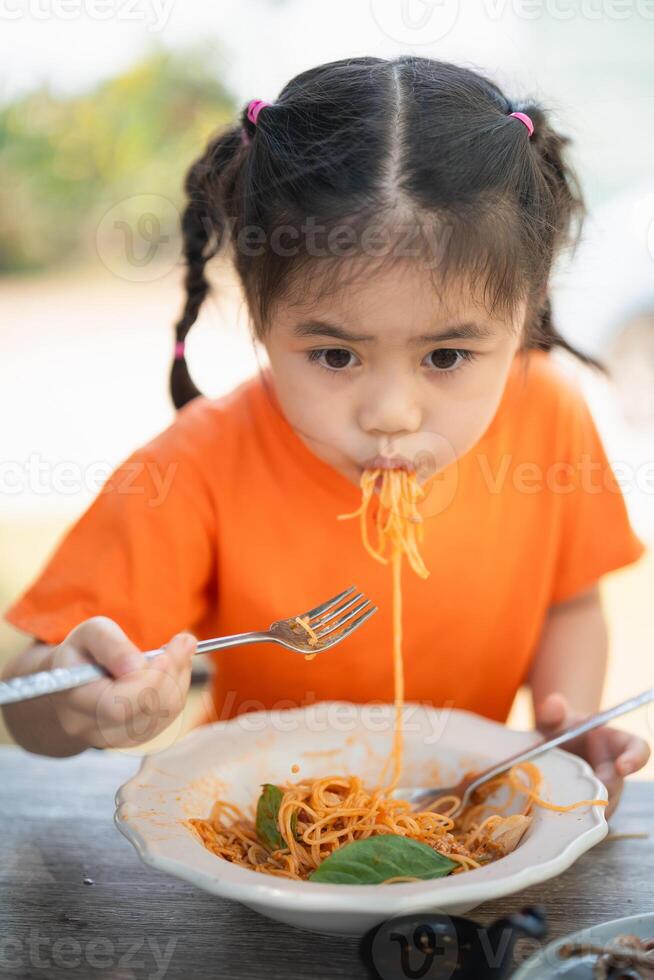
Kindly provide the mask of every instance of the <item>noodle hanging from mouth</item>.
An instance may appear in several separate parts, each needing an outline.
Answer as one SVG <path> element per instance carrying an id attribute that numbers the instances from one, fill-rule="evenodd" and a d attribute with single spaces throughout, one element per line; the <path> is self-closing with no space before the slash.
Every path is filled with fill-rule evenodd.
<path id="1" fill-rule="evenodd" d="M 391 798 L 401 776 L 403 749 L 402 724 L 404 697 L 401 572 L 403 556 L 421 579 L 429 575 L 418 549 L 425 532 L 417 502 L 426 495 L 413 472 L 401 469 L 365 470 L 361 478 L 362 504 L 353 514 L 339 515 L 339 519 L 360 518 L 363 545 L 375 560 L 392 566 L 392 643 L 395 715 L 392 746 L 377 787 L 368 790 L 355 775 L 334 775 L 284 784 L 276 822 L 284 845 L 274 849 L 266 848 L 257 833 L 255 818 L 229 802 L 217 800 L 208 819 L 185 821 L 210 852 L 225 860 L 256 871 L 292 879 L 307 879 L 329 856 L 344 845 L 378 835 L 398 835 L 424 843 L 456 864 L 453 874 L 475 869 L 514 850 L 529 825 L 533 806 L 564 812 L 582 806 L 606 804 L 601 800 L 586 800 L 559 807 L 540 798 L 541 773 L 533 763 L 522 763 L 481 787 L 463 813 L 453 818 L 461 800 L 454 796 L 439 799 L 438 810 L 413 811 L 410 802 Z M 382 481 L 374 520 L 378 539 L 373 546 L 368 536 L 368 517 L 378 479 Z M 385 884 L 420 880 L 404 874 L 385 879 Z M 487 798 L 502 790 L 505 797 L 501 805 L 490 805 Z M 525 797 L 518 813 L 507 815 L 506 811 L 519 797 Z M 312 634 L 308 623 L 298 619 L 298 624 Z"/>
<path id="2" fill-rule="evenodd" d="M 395 723 L 392 753 L 385 765 L 381 778 L 383 782 L 389 767 L 393 773 L 385 791 L 390 795 L 398 783 L 401 775 L 403 746 L 402 735 L 402 722 L 404 702 L 404 679 L 402 645 L 402 593 L 401 586 L 402 556 L 406 556 L 413 571 L 423 579 L 430 575 L 417 548 L 424 538 L 424 523 L 416 505 L 425 492 L 418 482 L 415 473 L 400 469 L 364 470 L 361 480 L 362 504 L 353 514 L 340 515 L 338 519 L 360 518 L 362 540 L 365 548 L 374 559 L 385 564 L 392 563 L 392 623 Z M 380 476 L 382 481 L 375 521 L 377 533 L 377 546 L 371 545 L 368 535 L 368 514 L 377 481 Z"/>

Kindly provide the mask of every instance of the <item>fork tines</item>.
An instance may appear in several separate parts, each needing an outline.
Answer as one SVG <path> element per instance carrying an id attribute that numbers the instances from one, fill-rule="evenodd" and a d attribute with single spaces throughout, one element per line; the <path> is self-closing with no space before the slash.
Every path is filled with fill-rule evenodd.
<path id="1" fill-rule="evenodd" d="M 377 609 L 361 592 L 357 592 L 355 586 L 351 587 L 326 602 L 303 614 L 303 618 L 309 618 L 309 624 L 320 640 L 342 629 L 342 634 L 332 639 L 343 639 L 370 617 Z M 341 605 L 343 599 L 349 600 Z"/>

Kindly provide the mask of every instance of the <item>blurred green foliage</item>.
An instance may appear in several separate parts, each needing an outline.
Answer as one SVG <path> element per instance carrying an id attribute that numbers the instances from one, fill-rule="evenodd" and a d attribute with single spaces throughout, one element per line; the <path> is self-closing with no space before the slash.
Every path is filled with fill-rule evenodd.
<path id="1" fill-rule="evenodd" d="M 85 261 L 99 221 L 109 208 L 133 194 L 159 194 L 179 207 L 183 200 L 183 179 L 190 162 L 201 153 L 211 133 L 234 120 L 235 100 L 220 78 L 221 54 L 214 44 L 177 53 L 155 48 L 147 57 L 123 73 L 98 85 L 91 91 L 71 97 L 57 97 L 44 87 L 0 107 L 0 272 L 37 271 L 57 264 Z"/>

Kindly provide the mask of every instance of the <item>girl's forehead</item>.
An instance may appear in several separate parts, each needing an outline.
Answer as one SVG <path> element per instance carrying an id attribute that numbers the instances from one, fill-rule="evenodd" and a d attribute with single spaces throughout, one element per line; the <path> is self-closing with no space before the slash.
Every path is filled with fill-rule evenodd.
<path id="1" fill-rule="evenodd" d="M 325 290 L 319 283 L 308 281 L 306 291 L 289 302 L 280 301 L 275 316 L 276 322 L 294 331 L 303 325 L 321 322 L 338 325 L 353 333 L 383 337 L 413 335 L 436 330 L 455 322 L 476 324 L 493 333 L 507 327 L 520 316 L 522 304 L 518 303 L 509 311 L 490 311 L 472 283 L 461 278 L 443 283 L 430 271 L 419 268 L 409 269 L 399 266 L 374 275 L 361 275 Z"/>

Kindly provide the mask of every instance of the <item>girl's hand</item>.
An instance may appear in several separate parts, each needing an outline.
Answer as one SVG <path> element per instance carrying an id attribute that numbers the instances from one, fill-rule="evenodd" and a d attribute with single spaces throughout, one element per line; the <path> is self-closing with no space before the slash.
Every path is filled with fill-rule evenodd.
<path id="1" fill-rule="evenodd" d="M 605 726 L 589 732 L 561 747 L 583 757 L 594 769 L 598 777 L 607 786 L 609 801 L 606 811 L 607 818 L 614 811 L 622 791 L 624 777 L 643 768 L 650 756 L 650 748 L 642 738 L 611 727 Z M 552 693 L 543 701 L 536 711 L 536 727 L 544 736 L 551 737 L 563 728 L 582 721 L 584 717 L 573 712 L 566 698 L 562 694 Z"/>
<path id="2" fill-rule="evenodd" d="M 191 660 L 197 641 L 190 633 L 179 633 L 167 644 L 165 652 L 148 661 L 117 624 L 109 618 L 100 616 L 85 621 L 73 629 L 62 643 L 51 650 L 51 664 L 53 668 L 89 662 L 95 662 L 103 666 L 111 676 L 72 690 L 50 696 L 52 705 L 63 730 L 79 747 L 118 748 L 133 747 L 151 739 L 171 724 L 183 709 L 190 684 Z"/>

